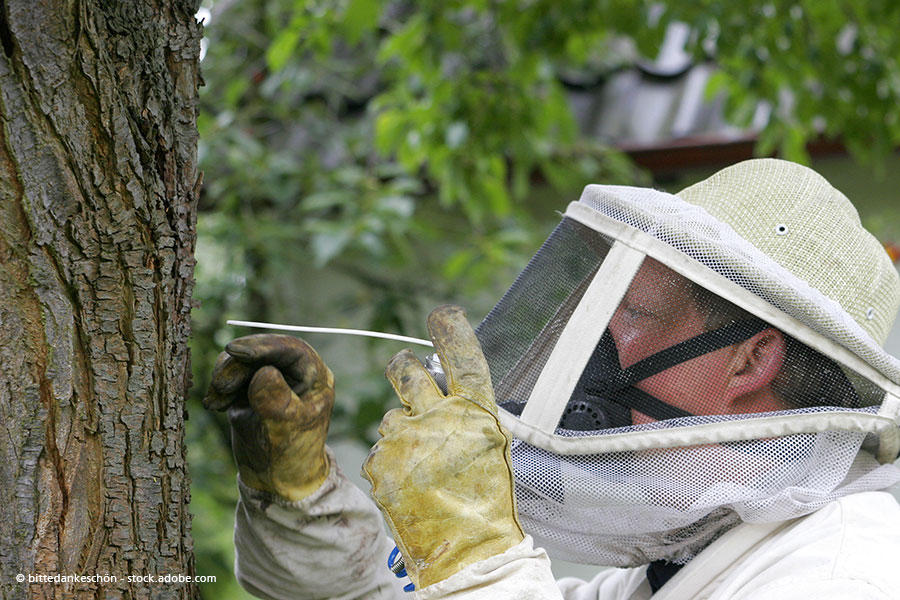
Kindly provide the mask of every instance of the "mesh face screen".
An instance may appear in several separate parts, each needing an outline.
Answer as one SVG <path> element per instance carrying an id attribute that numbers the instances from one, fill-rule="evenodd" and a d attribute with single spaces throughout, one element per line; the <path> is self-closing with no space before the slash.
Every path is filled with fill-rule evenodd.
<path id="1" fill-rule="evenodd" d="M 863 434 L 848 432 L 825 432 L 742 442 L 584 456 L 559 456 L 520 442 L 512 452 L 517 481 L 517 503 L 523 527 L 542 545 L 563 559 L 592 564 L 633 566 L 661 559 L 682 564 L 737 522 L 768 522 L 784 520 L 811 512 L 842 495 L 896 482 L 896 475 L 889 465 L 878 465 L 870 455 L 858 452 Z"/>
<path id="2" fill-rule="evenodd" d="M 566 217 L 477 331 L 491 370 L 497 401 L 504 409 L 519 416 L 528 402 L 548 402 L 563 408 L 554 435 L 566 438 L 600 437 L 756 419 L 768 415 L 803 417 L 850 411 L 874 414 L 885 393 L 879 386 L 647 256 L 601 332 L 579 325 L 598 342 L 587 362 L 554 363 L 571 370 L 571 390 L 552 390 L 549 397 L 532 397 L 532 391 L 578 305 L 593 297 L 585 293 L 610 251 L 612 240 Z M 543 547 L 568 560 L 602 565 L 634 566 L 661 559 L 682 564 L 738 522 L 774 522 L 804 515 L 845 494 L 887 487 L 900 480 L 900 469 L 879 463 L 865 451 L 866 434 L 850 430 L 788 435 L 775 431 L 759 439 L 604 453 L 562 454 L 516 439 L 512 449 L 519 512 L 523 526 Z"/>
<path id="3" fill-rule="evenodd" d="M 489 365 L 498 403 L 516 412 L 527 399 L 562 329 L 609 250 L 611 244 L 608 239 L 587 227 L 569 219 L 564 219 L 533 258 L 498 304 L 479 325 L 476 331 Z"/>

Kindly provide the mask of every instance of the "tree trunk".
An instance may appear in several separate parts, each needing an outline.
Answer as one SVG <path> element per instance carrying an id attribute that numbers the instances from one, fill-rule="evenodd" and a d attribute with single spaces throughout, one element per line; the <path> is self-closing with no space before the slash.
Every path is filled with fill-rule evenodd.
<path id="1" fill-rule="evenodd" d="M 0 374 L 0 597 L 195 598 L 195 585 L 127 581 L 127 575 L 193 575 L 188 478 L 183 440 L 184 403 L 190 382 L 188 341 L 198 187 L 196 122 L 200 28 L 193 16 L 200 0 L 0 0 Z M 56 576 L 116 576 L 118 581 L 51 581 Z M 28 575 L 50 575 L 50 583 L 28 583 Z"/>

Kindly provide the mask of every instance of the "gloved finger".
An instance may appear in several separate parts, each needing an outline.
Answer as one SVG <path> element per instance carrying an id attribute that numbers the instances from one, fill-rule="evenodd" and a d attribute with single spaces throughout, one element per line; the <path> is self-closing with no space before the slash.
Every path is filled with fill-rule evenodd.
<path id="1" fill-rule="evenodd" d="M 226 347 L 226 352 L 241 362 L 258 366 L 264 364 L 273 365 L 281 370 L 295 391 L 300 395 L 316 381 L 326 376 L 327 369 L 314 348 L 303 340 L 292 336 L 277 334 L 256 334 L 232 340 Z"/>
<path id="2" fill-rule="evenodd" d="M 494 401 L 489 369 L 474 331 L 468 322 L 464 311 L 460 306 L 444 305 L 433 310 L 427 320 L 428 329 L 447 379 L 448 391 L 450 395 L 459 395 L 475 402 L 496 415 L 497 409 Z"/>
<path id="3" fill-rule="evenodd" d="M 288 383 L 279 369 L 270 365 L 264 365 L 254 375 L 248 389 L 248 397 L 250 405 L 260 417 L 266 420 L 271 433 L 280 433 L 288 436 L 323 425 L 327 428 L 333 406 L 334 392 L 330 376 L 321 384 L 308 389 L 302 396 L 298 396 Z"/>
<path id="4" fill-rule="evenodd" d="M 401 402 L 407 408 L 411 414 L 419 414 L 428 410 L 444 397 L 437 385 L 420 361 L 410 350 L 405 349 L 394 356 L 388 364 L 385 373 Z"/>
<path id="5" fill-rule="evenodd" d="M 218 355 L 212 374 L 209 388 L 202 404 L 208 409 L 217 410 L 223 410 L 232 404 L 237 399 L 235 394 L 246 385 L 254 373 L 252 368 L 237 361 L 224 351 Z"/>
<path id="6" fill-rule="evenodd" d="M 372 486 L 373 490 L 383 484 L 382 477 L 383 460 L 379 455 L 382 449 L 382 444 L 380 439 L 371 448 L 361 467 L 360 475 Z"/>
<path id="7" fill-rule="evenodd" d="M 374 489 L 375 482 L 371 474 L 374 457 L 378 447 L 378 441 L 372 448 L 361 466 L 360 472 L 360 476 L 367 481 Z"/>
<path id="8" fill-rule="evenodd" d="M 388 411 L 384 416 L 377 431 L 383 437 L 389 435 L 393 430 L 397 428 L 402 421 L 407 418 L 407 416 L 403 409 L 396 408 Z"/>
<path id="9" fill-rule="evenodd" d="M 248 390 L 248 398 L 251 406 L 261 418 L 275 420 L 289 420 L 295 418 L 300 399 L 286 382 L 279 369 L 269 364 L 258 369 L 251 380 Z"/>

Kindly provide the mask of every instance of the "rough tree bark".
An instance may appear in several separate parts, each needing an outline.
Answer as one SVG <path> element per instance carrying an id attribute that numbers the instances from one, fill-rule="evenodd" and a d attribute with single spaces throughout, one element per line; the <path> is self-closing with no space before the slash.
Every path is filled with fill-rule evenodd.
<path id="1" fill-rule="evenodd" d="M 198 187 L 196 118 L 200 29 L 194 18 L 198 0 L 0 0 L 0 335 L 0 597 L 5 598 L 94 597 L 101 598 L 196 597 L 196 586 L 124 582 L 128 574 L 193 574 L 188 478 L 183 441 L 183 409 L 190 376 L 188 341 Z M 16 583 L 18 574 L 118 575 L 119 583 Z"/>

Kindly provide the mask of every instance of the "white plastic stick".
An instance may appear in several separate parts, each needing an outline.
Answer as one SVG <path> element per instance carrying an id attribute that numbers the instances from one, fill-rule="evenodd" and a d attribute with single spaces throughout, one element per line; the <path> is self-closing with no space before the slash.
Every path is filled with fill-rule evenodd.
<path id="1" fill-rule="evenodd" d="M 411 343 L 432 347 L 432 342 L 422 339 L 394 334 L 364 330 L 340 328 L 332 328 L 305 326 L 286 325 L 273 323 L 255 322 L 235 320 L 227 320 L 228 325 L 257 328 L 290 331 L 320 333 L 340 334 L 353 335 L 386 339 Z"/>

